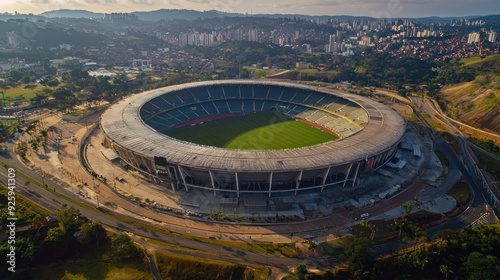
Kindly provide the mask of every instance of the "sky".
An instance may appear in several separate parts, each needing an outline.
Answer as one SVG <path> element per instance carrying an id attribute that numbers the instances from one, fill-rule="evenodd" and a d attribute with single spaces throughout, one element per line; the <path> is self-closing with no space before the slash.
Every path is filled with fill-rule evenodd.
<path id="1" fill-rule="evenodd" d="M 255 14 L 261 13 L 270 14 L 341 15 L 367 16 L 383 18 L 426 17 L 430 16 L 457 17 L 463 16 L 500 14 L 500 0 L 494 0 L 298 0 L 171 0 L 1 0 L 0 12 L 13 12 L 38 14 L 47 11 L 62 9 L 79 9 L 102 13 L 119 12 L 148 11 L 160 9 L 191 9 L 200 11 L 209 10 L 217 10 L 227 12 L 231 12 Z"/>

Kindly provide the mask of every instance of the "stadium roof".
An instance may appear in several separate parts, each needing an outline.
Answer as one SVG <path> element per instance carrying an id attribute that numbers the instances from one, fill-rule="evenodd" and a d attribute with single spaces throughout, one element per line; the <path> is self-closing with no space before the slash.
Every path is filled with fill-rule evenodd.
<path id="1" fill-rule="evenodd" d="M 399 142 L 405 132 L 406 124 L 402 117 L 390 108 L 372 99 L 350 94 L 340 91 L 330 91 L 315 87 L 288 83 L 246 80 L 225 80 L 221 81 L 208 81 L 177 85 L 144 92 L 127 98 L 111 106 L 101 117 L 101 127 L 105 134 L 116 144 L 152 160 L 154 156 L 166 158 L 169 163 L 215 170 L 223 170 L 240 172 L 305 170 L 338 165 L 352 162 L 376 155 L 389 149 Z M 237 84 L 274 85 L 304 89 L 336 95 L 356 103 L 365 109 L 370 117 L 369 121 L 361 131 L 349 137 L 312 146 L 291 149 L 275 150 L 238 150 L 199 145 L 175 139 L 155 131 L 143 122 L 139 115 L 139 111 L 142 105 L 153 98 L 166 93 L 188 87 L 199 87 L 218 84 L 224 85 Z"/>

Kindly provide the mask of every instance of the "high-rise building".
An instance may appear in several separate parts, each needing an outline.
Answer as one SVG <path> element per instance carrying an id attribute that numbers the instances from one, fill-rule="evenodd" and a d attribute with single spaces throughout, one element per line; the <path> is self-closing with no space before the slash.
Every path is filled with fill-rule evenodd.
<path id="1" fill-rule="evenodd" d="M 361 39 L 361 41 L 359 43 L 360 45 L 365 46 L 369 46 L 371 43 L 371 37 L 367 36 L 363 36 Z"/>
<path id="2" fill-rule="evenodd" d="M 488 37 L 488 41 L 492 43 L 495 43 L 497 39 L 497 33 L 495 31 L 491 31 Z"/>
<path id="3" fill-rule="evenodd" d="M 220 43 L 224 41 L 224 38 L 222 34 L 220 33 L 219 33 L 216 38 L 217 42 L 218 42 Z"/>
<path id="4" fill-rule="evenodd" d="M 184 33 L 180 33 L 179 36 L 179 46 L 182 47 L 186 46 L 188 43 L 188 34 Z"/>
<path id="5" fill-rule="evenodd" d="M 251 41 L 258 42 L 259 40 L 259 36 L 258 38 L 259 33 L 257 29 L 250 29 L 248 33 L 248 40 Z"/>
<path id="6" fill-rule="evenodd" d="M 197 33 L 190 33 L 192 34 L 188 34 L 188 45 L 195 45 L 195 46 L 199 45 L 199 34 Z"/>
<path id="7" fill-rule="evenodd" d="M 478 32 L 473 32 L 468 35 L 468 44 L 479 43 L 480 41 L 480 33 Z"/>
<path id="8" fill-rule="evenodd" d="M 336 41 L 336 35 L 330 35 L 329 38 L 329 42 L 327 46 L 327 50 L 326 51 L 330 53 L 334 52 Z"/>
<path id="9" fill-rule="evenodd" d="M 343 39 L 343 35 L 342 31 L 338 30 L 336 32 L 336 42 L 338 43 L 342 43 Z"/>

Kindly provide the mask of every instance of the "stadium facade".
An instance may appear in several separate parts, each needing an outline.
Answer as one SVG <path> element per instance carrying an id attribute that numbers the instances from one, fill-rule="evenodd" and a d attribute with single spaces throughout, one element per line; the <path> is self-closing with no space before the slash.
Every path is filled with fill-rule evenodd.
<path id="1" fill-rule="evenodd" d="M 141 172 L 161 184 L 170 185 L 173 190 L 197 188 L 218 192 L 232 193 L 238 196 L 248 193 L 262 193 L 270 197 L 274 194 L 296 194 L 301 191 L 314 189 L 321 192 L 332 186 L 348 187 L 356 184 L 360 177 L 381 167 L 392 158 L 406 129 L 406 123 L 394 110 L 370 98 L 310 86 L 279 82 L 240 80 L 200 82 L 171 86 L 137 94 L 111 106 L 103 115 L 100 123 L 104 136 L 103 144 L 115 151 L 126 165 Z M 300 148 L 276 150 L 242 150 L 205 146 L 175 139 L 159 132 L 185 125 L 194 125 L 196 120 L 241 112 L 257 112 L 267 110 L 278 110 L 284 114 L 325 128 L 339 136 L 338 140 Z M 261 137 L 273 137 L 271 133 Z"/>

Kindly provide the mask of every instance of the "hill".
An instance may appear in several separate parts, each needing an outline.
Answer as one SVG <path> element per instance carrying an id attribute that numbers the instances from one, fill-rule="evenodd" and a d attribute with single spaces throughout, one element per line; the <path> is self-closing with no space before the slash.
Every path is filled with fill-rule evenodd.
<path id="1" fill-rule="evenodd" d="M 320 20 L 335 19 L 339 21 L 366 20 L 374 19 L 372 17 L 364 16 L 336 15 L 317 15 L 291 14 L 260 14 L 234 13 L 224 12 L 216 10 L 202 11 L 183 9 L 162 9 L 150 11 L 136 11 L 132 13 L 138 16 L 140 20 L 147 21 L 192 20 L 225 17 L 237 17 L 278 18 L 299 18 L 307 20 Z M 55 17 L 74 18 L 102 18 L 104 13 L 96 13 L 84 10 L 74 10 L 62 9 L 42 13 L 39 15 L 51 18 Z M 465 17 L 474 20 L 483 20 L 489 23 L 488 27 L 498 28 L 500 21 L 500 15 L 491 15 L 487 16 L 473 16 Z M 427 24 L 445 20 L 451 20 L 451 17 L 426 17 L 424 18 L 407 18 L 407 19 Z M 219 10 L 224 9 L 223 4 L 220 4 Z"/>
<path id="2" fill-rule="evenodd" d="M 467 68 L 471 70 L 477 70 L 483 72 L 492 72 L 500 74 L 500 54 L 493 54 L 495 55 L 483 56 L 477 56 L 466 58 L 461 59 L 460 62 L 463 68 Z"/>
<path id="3" fill-rule="evenodd" d="M 500 75 L 495 73 L 477 75 L 474 81 L 445 86 L 441 91 L 441 95 L 446 105 L 447 112 L 453 117 L 460 120 L 465 123 L 484 130 L 500 133 Z"/>
<path id="4" fill-rule="evenodd" d="M 220 17 L 219 12 L 215 11 L 206 11 L 202 12 L 193 10 L 179 9 L 163 9 L 159 10 L 144 12 L 133 12 L 133 14 L 137 15 L 140 20 L 147 21 L 159 21 L 163 20 L 167 21 L 174 20 L 193 20 L 202 19 L 215 18 Z"/>
<path id="5" fill-rule="evenodd" d="M 84 10 L 76 10 L 60 9 L 62 10 L 57 10 L 45 12 L 40 14 L 40 16 L 42 16 L 50 18 L 103 18 L 105 14 L 101 13 L 96 13 Z"/>

